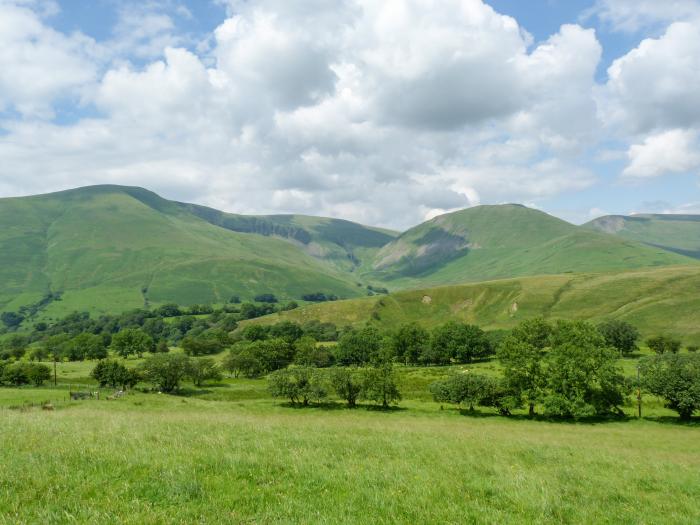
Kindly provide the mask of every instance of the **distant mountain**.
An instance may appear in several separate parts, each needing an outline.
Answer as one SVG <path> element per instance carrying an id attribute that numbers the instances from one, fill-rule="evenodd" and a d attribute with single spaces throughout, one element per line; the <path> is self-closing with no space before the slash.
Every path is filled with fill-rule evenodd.
<path id="1" fill-rule="evenodd" d="M 376 255 L 373 266 L 375 277 L 401 284 L 416 281 L 433 284 L 454 283 L 515 276 L 616 270 L 688 263 L 688 258 L 667 251 L 576 226 L 542 212 L 519 205 L 501 205 L 497 206 L 479 206 L 440 216 L 410 229 L 382 248 Z"/>
<path id="2" fill-rule="evenodd" d="M 140 188 L 113 186 L 96 186 L 32 197 L 0 199 L 0 310 L 14 310 L 21 306 L 51 302 L 54 293 L 62 294 L 61 301 L 41 305 L 50 313 L 64 313 L 76 310 L 105 312 L 173 301 L 181 304 L 226 302 L 235 294 L 246 300 L 262 293 L 273 293 L 281 299 L 300 299 L 304 294 L 320 292 L 347 298 L 364 294 L 352 272 L 339 270 L 356 266 L 362 256 L 370 257 L 379 244 L 392 238 L 390 233 L 344 221 L 290 217 L 254 218 L 233 216 L 191 205 L 166 200 L 151 192 Z"/>
<path id="3" fill-rule="evenodd" d="M 30 197 L 0 199 L 0 311 L 15 311 L 24 306 L 41 312 L 41 319 L 86 310 L 96 314 L 173 302 L 182 304 L 227 302 L 233 295 L 248 301 L 261 294 L 274 294 L 281 300 L 300 300 L 304 295 L 320 292 L 348 299 L 368 294 L 368 285 L 387 286 L 391 290 L 518 276 L 616 270 L 697 263 L 694 259 L 617 236 L 578 227 L 544 213 L 518 205 L 480 206 L 437 217 L 400 234 L 343 220 L 297 215 L 248 216 L 226 213 L 203 206 L 167 200 L 141 187 L 95 186 Z"/>
<path id="4" fill-rule="evenodd" d="M 646 214 L 633 216 L 611 215 L 598 218 L 583 226 L 589 229 L 616 235 L 622 238 L 640 242 L 691 257 L 700 259 L 700 215 L 666 214 Z"/>

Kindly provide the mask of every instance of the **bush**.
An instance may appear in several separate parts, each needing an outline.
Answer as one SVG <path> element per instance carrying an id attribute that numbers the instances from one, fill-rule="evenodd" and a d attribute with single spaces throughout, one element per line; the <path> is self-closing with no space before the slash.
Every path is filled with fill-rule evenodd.
<path id="1" fill-rule="evenodd" d="M 323 384 L 323 379 L 319 371 L 311 367 L 291 367 L 286 369 L 273 372 L 268 379 L 268 387 L 270 394 L 274 397 L 280 397 L 289 399 L 294 404 L 300 403 L 304 406 L 308 406 L 311 401 L 319 401 L 328 396 Z"/>
<path id="2" fill-rule="evenodd" d="M 430 389 L 436 402 L 445 402 L 460 405 L 464 403 L 468 406 L 470 411 L 474 411 L 474 406 L 479 405 L 483 405 L 487 400 L 491 401 L 495 387 L 495 380 L 482 375 L 467 372 L 465 373 L 454 373 L 447 379 L 443 381 L 439 381 L 431 384 Z"/>

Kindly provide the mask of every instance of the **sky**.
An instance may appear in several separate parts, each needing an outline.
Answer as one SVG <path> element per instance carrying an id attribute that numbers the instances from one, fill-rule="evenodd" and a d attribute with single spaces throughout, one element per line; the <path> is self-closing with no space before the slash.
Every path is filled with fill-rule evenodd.
<path id="1" fill-rule="evenodd" d="M 578 224 L 604 214 L 661 213 L 700 213 L 700 0 L 303 0 L 0 0 L 0 197 L 21 196 L 95 184 L 119 184 L 146 187 L 167 198 L 203 204 L 234 213 L 299 213 L 342 218 L 401 230 L 445 212 L 480 204 L 523 203 Z"/>

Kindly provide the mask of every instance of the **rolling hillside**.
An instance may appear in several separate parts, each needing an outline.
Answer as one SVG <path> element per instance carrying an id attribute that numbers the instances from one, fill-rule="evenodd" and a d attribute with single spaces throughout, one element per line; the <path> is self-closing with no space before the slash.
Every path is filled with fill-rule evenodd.
<path id="1" fill-rule="evenodd" d="M 171 302 L 186 305 L 196 303 L 222 303 L 235 295 L 249 301 L 259 294 L 272 293 L 282 300 L 300 300 L 304 294 L 320 292 L 346 298 L 364 296 L 367 284 L 388 286 L 392 291 L 497 278 L 575 272 L 596 272 L 699 263 L 683 255 L 569 224 L 544 213 L 517 205 L 481 206 L 437 217 L 400 234 L 343 220 L 296 215 L 250 216 L 231 214 L 198 205 L 166 200 L 145 189 L 119 186 L 96 186 L 31 197 L 0 199 L 0 311 L 15 311 L 24 306 L 34 307 L 44 317 L 62 315 L 78 310 L 97 314 Z"/>
<path id="2" fill-rule="evenodd" d="M 292 243 L 275 237 L 237 232 L 216 226 L 191 213 L 186 206 L 163 199 L 152 193 L 138 188 L 99 186 L 33 197 L 0 200 L 0 304 L 7 310 L 42 301 L 51 292 L 62 292 L 62 300 L 50 302 L 44 307 L 48 314 L 84 310 L 99 313 L 173 301 L 181 304 L 225 302 L 234 294 L 248 300 L 259 293 L 273 293 L 282 299 L 297 299 L 306 293 L 322 291 L 344 297 L 358 296 L 361 292 L 349 273 L 343 273 L 302 251 Z"/>
<path id="3" fill-rule="evenodd" d="M 650 214 L 646 215 L 623 216 L 615 215 L 601 217 L 583 225 L 589 229 L 616 235 L 622 238 L 647 244 L 651 246 L 658 247 L 691 257 L 700 259 L 700 215 Z"/>
<path id="4" fill-rule="evenodd" d="M 623 319 L 637 326 L 644 336 L 666 333 L 682 338 L 686 344 L 700 344 L 700 323 L 697 316 L 700 311 L 700 266 L 680 266 L 613 273 L 541 276 L 519 278 L 397 292 L 385 297 L 371 297 L 313 305 L 244 322 L 270 324 L 286 319 L 302 323 L 314 319 L 334 323 L 339 326 L 379 323 L 385 328 L 395 328 L 402 323 L 415 321 L 428 328 L 455 319 L 478 324 L 487 329 L 511 328 L 521 320 L 538 316 L 544 316 L 551 319 L 583 319 L 595 321 L 606 319 Z"/>
<path id="5" fill-rule="evenodd" d="M 376 256 L 373 267 L 375 278 L 388 281 L 393 288 L 404 288 L 418 283 L 434 285 L 508 277 L 556 273 L 609 271 L 690 263 L 690 259 L 670 252 L 576 226 L 537 210 L 518 205 L 480 206 L 443 215 L 412 228 L 382 248 Z"/>

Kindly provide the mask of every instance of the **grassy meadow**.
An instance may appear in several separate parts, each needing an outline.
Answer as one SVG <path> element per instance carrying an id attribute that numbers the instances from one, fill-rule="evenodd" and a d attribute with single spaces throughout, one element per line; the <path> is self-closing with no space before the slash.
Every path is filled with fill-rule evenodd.
<path id="1" fill-rule="evenodd" d="M 484 408 L 473 414 L 432 402 L 426 386 L 449 373 L 449 367 L 399 368 L 403 400 L 397 409 L 383 411 L 364 406 L 351 410 L 333 401 L 318 407 L 296 408 L 268 396 L 264 379 L 230 379 L 196 389 L 186 384 L 179 396 L 135 392 L 114 400 L 67 401 L 68 384 L 87 384 L 93 363 L 60 363 L 58 388 L 0 388 L 0 523 L 576 523 L 692 523 L 700 521 L 700 429 L 696 423 L 679 424 L 674 413 L 663 408 L 658 400 L 646 397 L 643 420 L 568 422 L 529 420 L 521 413 L 505 419 Z M 498 373 L 495 361 L 469 365 L 485 373 Z M 52 400 L 55 410 L 46 411 L 29 404 Z M 622 366 L 631 373 L 636 362 L 631 358 Z M 636 409 L 631 403 L 625 410 L 631 417 Z"/>
<path id="2" fill-rule="evenodd" d="M 550 319 L 579 319 L 597 322 L 608 319 L 619 319 L 636 325 L 644 337 L 667 333 L 681 339 L 686 344 L 700 344 L 700 324 L 697 319 L 700 308 L 700 266 L 674 266 L 662 268 L 637 270 L 613 273 L 569 274 L 516 278 L 396 292 L 388 296 L 379 296 L 310 305 L 295 310 L 279 313 L 240 323 L 244 326 L 249 323 L 272 324 L 284 319 L 302 323 L 314 319 L 334 323 L 338 326 L 359 325 L 369 322 L 386 329 L 396 328 L 404 323 L 416 321 L 428 329 L 452 319 L 477 324 L 486 330 L 510 329 L 524 319 L 540 316 Z"/>

